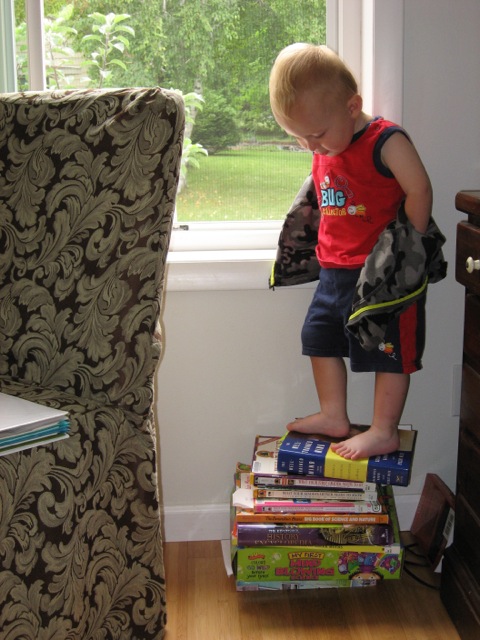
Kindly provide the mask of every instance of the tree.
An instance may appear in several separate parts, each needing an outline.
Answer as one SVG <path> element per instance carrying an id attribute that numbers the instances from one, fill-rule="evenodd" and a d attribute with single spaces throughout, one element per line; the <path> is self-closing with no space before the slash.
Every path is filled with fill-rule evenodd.
<path id="1" fill-rule="evenodd" d="M 279 50 L 294 41 L 325 42 L 325 0 L 203 0 L 114 0 L 63 0 L 45 0 L 45 14 L 52 19 L 59 15 L 62 3 L 73 7 L 70 25 L 78 31 L 72 46 L 89 57 L 89 41 L 82 38 L 92 32 L 91 20 L 88 16 L 94 14 L 108 15 L 114 7 L 116 15 L 129 14 L 128 24 L 135 33 L 135 38 L 129 37 L 129 46 L 118 59 L 125 64 L 109 64 L 109 86 L 156 86 L 173 87 L 183 92 L 205 95 L 212 92 L 221 96 L 235 111 L 236 125 L 253 137 L 277 129 L 269 108 L 268 81 L 270 69 Z M 15 0 L 21 12 L 22 0 Z"/>
<path id="2" fill-rule="evenodd" d="M 112 13 L 106 15 L 95 12 L 89 15 L 92 21 L 92 29 L 93 33 L 88 34 L 83 37 L 82 41 L 93 44 L 93 49 L 90 54 L 90 60 L 89 64 L 93 69 L 94 76 L 98 75 L 98 86 L 101 88 L 105 82 L 108 82 L 112 75 L 114 66 L 126 70 L 127 66 L 121 58 L 130 45 L 130 41 L 127 36 L 135 37 L 135 31 L 128 25 L 123 23 L 131 17 L 127 14 L 121 14 L 119 15 Z"/>
<path id="3" fill-rule="evenodd" d="M 44 23 L 45 41 L 46 74 L 48 87 L 54 89 L 67 88 L 71 80 L 65 75 L 64 68 L 70 58 L 75 54 L 69 43 L 76 34 L 76 29 L 68 25 L 73 11 L 72 5 L 66 5 L 59 10 L 57 16 L 53 18 L 45 17 Z"/>
<path id="4" fill-rule="evenodd" d="M 163 0 L 117 0 L 113 3 L 109 0 L 66 0 L 75 6 L 72 19 L 78 32 L 76 48 L 88 57 L 89 53 L 88 41 L 83 41 L 83 37 L 91 33 L 91 20 L 88 15 L 95 13 L 107 15 L 113 11 L 117 15 L 125 14 L 129 15 L 128 24 L 135 33 L 135 38 L 129 38 L 129 46 L 122 57 L 126 67 L 118 66 L 110 69 L 109 86 L 165 86 L 164 77 L 165 61 L 164 52 L 167 41 L 163 31 L 163 25 L 162 12 Z M 50 0 L 45 0 L 46 6 Z"/>
<path id="5" fill-rule="evenodd" d="M 232 0 L 165 0 L 164 28 L 169 44 L 165 52 L 165 77 L 168 83 L 178 86 L 184 91 L 196 91 L 206 95 L 210 91 L 220 93 L 237 112 L 237 124 L 245 130 L 255 133 L 275 126 L 270 112 L 268 92 L 268 80 L 270 69 L 279 50 L 288 44 L 298 40 L 319 43 L 325 41 L 325 4 L 324 0 Z"/>
<path id="6" fill-rule="evenodd" d="M 207 92 L 205 95 L 205 106 L 197 115 L 193 131 L 192 138 L 194 142 L 200 143 L 212 154 L 237 144 L 241 138 L 239 128 L 237 124 L 237 114 L 235 110 L 222 95 L 216 92 Z"/>

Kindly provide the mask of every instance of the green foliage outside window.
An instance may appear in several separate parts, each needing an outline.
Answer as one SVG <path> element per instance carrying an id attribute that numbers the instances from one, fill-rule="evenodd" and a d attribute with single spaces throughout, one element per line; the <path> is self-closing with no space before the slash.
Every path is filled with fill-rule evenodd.
<path id="1" fill-rule="evenodd" d="M 268 93 L 268 78 L 271 66 L 279 50 L 288 44 L 297 41 L 325 43 L 325 0 L 178 0 L 44 0 L 45 26 L 47 45 L 47 76 L 50 88 L 69 88 L 81 82 L 83 86 L 161 86 L 178 90 L 187 98 L 188 116 L 183 173 L 185 178 L 188 165 L 193 170 L 210 161 L 205 152 L 217 154 L 235 145 L 276 143 L 285 139 L 283 132 L 278 128 L 271 114 Z M 15 0 L 18 76 L 24 84 L 28 81 L 23 38 L 25 18 L 24 0 Z M 82 72 L 73 79 L 66 60 L 73 51 L 83 63 Z M 198 95 L 203 102 L 191 98 Z"/>

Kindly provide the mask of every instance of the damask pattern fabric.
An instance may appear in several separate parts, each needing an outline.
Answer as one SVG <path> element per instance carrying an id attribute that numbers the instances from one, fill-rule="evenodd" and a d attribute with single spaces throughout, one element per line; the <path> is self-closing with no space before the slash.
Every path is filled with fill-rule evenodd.
<path id="1" fill-rule="evenodd" d="M 163 637 L 166 617 L 164 568 L 156 467 L 158 454 L 152 408 L 154 374 L 161 352 L 160 316 L 165 265 L 179 173 L 184 122 L 183 100 L 174 92 L 153 88 L 0 95 L 0 391 L 70 411 L 71 436 L 66 440 L 0 458 L 0 638 L 79 640 L 110 638 L 146 640 Z"/>

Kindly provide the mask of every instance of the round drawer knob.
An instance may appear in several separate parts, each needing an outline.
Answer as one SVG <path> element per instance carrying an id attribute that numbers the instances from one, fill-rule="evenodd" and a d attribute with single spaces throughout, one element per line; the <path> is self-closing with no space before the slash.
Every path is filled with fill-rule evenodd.
<path id="1" fill-rule="evenodd" d="M 471 257 L 468 257 L 466 261 L 466 269 L 468 273 L 472 273 L 476 270 L 480 270 L 480 260 L 475 260 Z"/>

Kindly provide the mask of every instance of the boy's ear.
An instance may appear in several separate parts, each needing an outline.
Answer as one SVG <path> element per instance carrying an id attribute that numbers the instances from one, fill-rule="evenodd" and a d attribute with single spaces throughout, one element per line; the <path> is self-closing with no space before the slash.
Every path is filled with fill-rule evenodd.
<path id="1" fill-rule="evenodd" d="M 361 112 L 363 107 L 363 99 L 359 94 L 355 94 L 349 99 L 348 104 L 348 110 L 351 116 L 354 117 L 358 116 Z"/>

